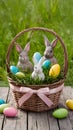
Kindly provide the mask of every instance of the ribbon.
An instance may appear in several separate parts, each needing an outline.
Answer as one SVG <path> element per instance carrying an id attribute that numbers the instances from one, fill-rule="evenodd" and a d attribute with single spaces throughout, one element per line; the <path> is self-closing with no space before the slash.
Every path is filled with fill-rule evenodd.
<path id="1" fill-rule="evenodd" d="M 10 82 L 10 87 L 14 90 L 22 93 L 26 93 L 19 99 L 19 102 L 18 100 L 19 106 L 22 106 L 24 102 L 25 104 L 25 100 L 26 101 L 34 94 L 36 94 L 49 108 L 52 104 L 53 106 L 53 103 L 50 98 L 47 97 L 47 95 L 53 94 L 58 92 L 62 90 L 64 85 L 63 83 L 62 85 L 58 87 L 53 89 L 49 89 L 49 87 L 41 88 L 37 90 L 34 90 L 30 88 L 26 87 L 22 87 L 18 88 L 19 87 L 13 86 Z"/>

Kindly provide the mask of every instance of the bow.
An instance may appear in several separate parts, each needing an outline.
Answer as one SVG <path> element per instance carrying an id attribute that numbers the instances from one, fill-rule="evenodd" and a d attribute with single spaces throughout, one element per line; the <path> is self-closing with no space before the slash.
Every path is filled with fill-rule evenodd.
<path id="1" fill-rule="evenodd" d="M 45 95 L 48 94 L 49 96 L 49 88 L 48 87 L 44 88 L 40 88 L 39 90 L 34 90 L 30 88 L 25 87 L 21 87 L 20 90 L 20 92 L 25 92 L 25 94 L 20 98 L 18 102 L 20 106 L 26 101 L 34 94 L 35 94 L 39 97 L 49 106 L 53 105 L 53 102 Z"/>

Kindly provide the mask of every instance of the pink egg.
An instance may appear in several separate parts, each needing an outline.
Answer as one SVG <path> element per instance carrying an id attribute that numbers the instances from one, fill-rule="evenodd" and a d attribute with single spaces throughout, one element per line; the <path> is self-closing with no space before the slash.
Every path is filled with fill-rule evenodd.
<path id="1" fill-rule="evenodd" d="M 17 109 L 16 109 L 13 107 L 9 107 L 5 108 L 3 112 L 5 116 L 10 117 L 15 117 L 17 114 Z"/>

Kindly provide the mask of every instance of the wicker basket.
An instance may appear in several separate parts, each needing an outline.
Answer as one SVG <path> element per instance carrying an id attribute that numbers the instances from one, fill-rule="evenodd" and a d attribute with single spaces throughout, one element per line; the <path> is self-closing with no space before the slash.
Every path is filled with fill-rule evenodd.
<path id="1" fill-rule="evenodd" d="M 63 71 L 64 75 L 64 79 L 62 79 L 59 81 L 52 84 L 42 85 L 27 85 L 29 86 L 16 85 L 14 81 L 9 77 L 8 78 L 8 82 L 9 80 L 10 87 L 12 91 L 13 95 L 17 108 L 20 108 L 24 110 L 30 111 L 34 111 L 39 112 L 49 110 L 53 108 L 57 107 L 57 104 L 58 106 L 60 96 L 63 89 L 64 84 L 64 80 L 65 80 L 68 68 L 68 60 L 67 53 L 64 43 L 60 37 L 59 37 L 57 33 L 52 30 L 51 30 L 47 28 L 37 27 L 32 27 L 34 28 L 29 28 L 22 31 L 16 35 L 10 44 L 8 48 L 6 59 L 6 65 L 8 74 L 10 71 L 9 67 L 10 61 L 10 57 L 11 51 L 16 41 L 19 37 L 27 32 L 32 31 L 33 31 L 33 32 L 38 30 L 39 31 L 49 32 L 50 33 L 56 37 L 57 37 L 62 46 L 64 53 L 64 67 Z M 45 91 L 45 88 L 47 92 L 42 92 Z M 23 91 L 20 91 L 21 89 L 22 88 Z M 26 91 L 26 87 L 27 89 L 29 91 Z M 41 89 L 42 87 L 43 91 Z"/>

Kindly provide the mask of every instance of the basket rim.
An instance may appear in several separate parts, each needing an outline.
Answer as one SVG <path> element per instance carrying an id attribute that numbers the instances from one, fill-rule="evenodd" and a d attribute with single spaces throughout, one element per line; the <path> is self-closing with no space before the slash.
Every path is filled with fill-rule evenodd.
<path id="1" fill-rule="evenodd" d="M 64 72 L 63 70 L 64 74 L 64 76 L 65 78 L 68 70 L 68 57 L 66 48 L 64 43 L 62 39 L 56 32 L 51 29 L 46 28 L 42 27 L 31 27 L 33 28 L 28 28 L 23 30 L 16 35 L 11 42 L 8 48 L 6 56 L 6 66 L 8 74 L 10 71 L 9 65 L 10 63 L 10 57 L 11 51 L 17 39 L 25 33 L 31 31 L 43 31 L 48 32 L 52 34 L 56 37 L 57 37 L 61 44 L 64 51 Z"/>
<path id="2" fill-rule="evenodd" d="M 14 86 L 22 87 L 20 86 L 32 87 L 30 86 L 34 87 L 38 89 L 40 87 L 45 87 L 49 86 L 47 87 L 52 86 L 50 87 L 64 83 L 65 79 L 66 78 L 61 79 L 58 81 L 51 84 L 46 84 L 38 85 L 40 84 L 36 85 L 37 84 L 33 85 L 35 84 L 31 85 L 21 84 L 16 84 L 14 80 L 8 76 L 7 75 L 8 80 L 10 83 L 16 85 Z"/>

